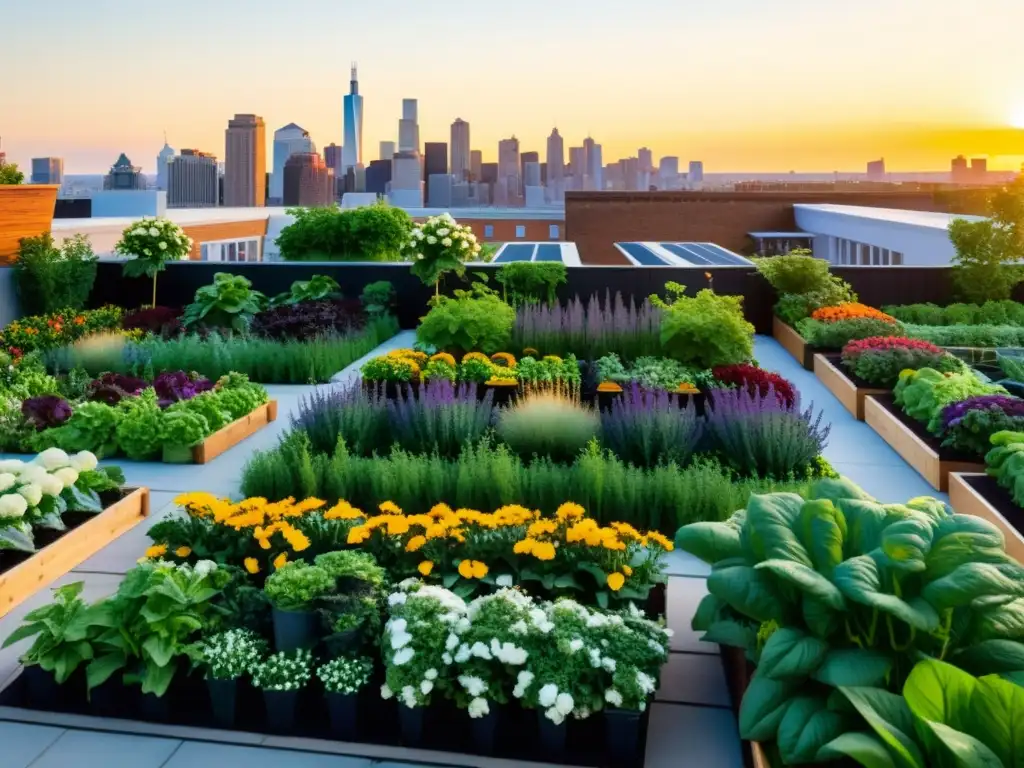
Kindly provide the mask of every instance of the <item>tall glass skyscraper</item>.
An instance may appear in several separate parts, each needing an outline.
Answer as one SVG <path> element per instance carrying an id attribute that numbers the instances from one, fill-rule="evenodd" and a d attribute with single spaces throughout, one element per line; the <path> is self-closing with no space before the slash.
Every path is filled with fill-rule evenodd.
<path id="1" fill-rule="evenodd" d="M 362 165 L 363 161 L 363 98 L 358 92 L 357 66 L 353 62 L 351 72 L 350 93 L 344 97 L 344 137 L 342 154 L 343 160 L 343 172 L 346 172 L 349 168 Z"/>

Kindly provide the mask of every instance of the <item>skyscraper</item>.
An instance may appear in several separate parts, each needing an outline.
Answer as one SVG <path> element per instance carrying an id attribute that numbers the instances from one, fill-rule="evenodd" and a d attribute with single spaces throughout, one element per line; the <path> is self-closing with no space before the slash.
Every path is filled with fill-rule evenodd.
<path id="1" fill-rule="evenodd" d="M 688 182 L 702 183 L 704 178 L 704 167 L 702 161 L 690 161 L 689 165 Z"/>
<path id="2" fill-rule="evenodd" d="M 60 185 L 63 181 L 63 160 L 56 157 L 32 158 L 32 170 L 30 180 L 31 184 L 37 184 Z"/>
<path id="3" fill-rule="evenodd" d="M 470 155 L 470 174 L 471 180 L 477 182 L 481 181 L 483 161 L 482 160 L 482 150 L 471 150 Z"/>
<path id="4" fill-rule="evenodd" d="M 261 207 L 265 204 L 266 190 L 266 165 L 265 124 L 262 117 L 252 114 L 237 114 L 230 121 L 225 133 L 226 142 L 224 182 L 224 206 L 229 207 Z"/>
<path id="5" fill-rule="evenodd" d="M 391 181 L 392 177 L 392 158 L 372 160 L 366 170 L 365 177 L 365 191 L 377 194 L 378 196 L 386 194 L 388 185 Z"/>
<path id="6" fill-rule="evenodd" d="M 884 181 L 886 176 L 885 162 L 884 158 L 874 161 L 869 161 L 867 164 L 867 180 L 872 181 Z"/>
<path id="7" fill-rule="evenodd" d="M 157 190 L 168 190 L 168 164 L 172 161 L 175 156 L 175 151 L 168 143 L 165 132 L 165 142 L 163 147 L 157 157 L 157 179 L 156 186 Z"/>
<path id="8" fill-rule="evenodd" d="M 343 148 L 333 142 L 324 148 L 324 158 L 327 166 L 335 171 L 335 177 L 341 176 L 341 170 L 343 166 Z"/>
<path id="9" fill-rule="evenodd" d="M 399 152 L 419 152 L 418 104 L 416 99 L 403 99 L 403 108 L 402 117 L 399 124 Z"/>
<path id="10" fill-rule="evenodd" d="M 283 203 L 284 191 L 284 171 L 287 160 L 294 154 L 315 152 L 316 149 L 307 131 L 293 122 L 274 132 L 273 151 L 273 166 L 268 204 L 279 205 Z"/>
<path id="11" fill-rule="evenodd" d="M 587 181 L 584 188 L 591 190 L 601 190 L 604 188 L 603 181 L 603 172 L 602 147 L 598 144 L 590 137 L 584 140 L 584 145 L 586 168 L 585 172 Z"/>
<path id="12" fill-rule="evenodd" d="M 638 150 L 638 158 L 640 165 L 641 172 L 649 172 L 653 170 L 653 153 L 651 149 L 643 147 Z"/>
<path id="13" fill-rule="evenodd" d="M 219 190 L 219 179 L 217 158 L 211 154 L 192 149 L 182 149 L 181 154 L 168 163 L 167 208 L 209 208 L 218 206 Z"/>
<path id="14" fill-rule="evenodd" d="M 392 205 L 408 208 L 418 208 L 423 207 L 423 186 L 421 160 L 419 153 L 414 151 L 400 151 L 393 158 L 391 189 L 389 197 Z"/>
<path id="15" fill-rule="evenodd" d="M 585 189 L 585 181 L 587 174 L 586 149 L 582 147 L 571 147 L 569 150 L 569 169 L 572 177 L 571 186 L 571 190 L 580 191 Z"/>
<path id="16" fill-rule="evenodd" d="M 565 158 L 563 137 L 559 133 L 557 128 L 554 128 L 547 141 L 547 177 L 549 185 L 554 185 L 554 183 L 563 180 L 565 173 Z"/>
<path id="17" fill-rule="evenodd" d="M 519 140 L 514 136 L 509 139 L 499 140 L 498 177 L 495 188 L 494 200 L 496 205 L 518 205 L 521 194 L 521 172 Z"/>
<path id="18" fill-rule="evenodd" d="M 448 148 L 445 142 L 427 142 L 424 146 L 423 166 L 424 180 L 427 184 L 426 189 L 426 203 L 428 207 L 439 205 L 450 205 L 450 191 L 448 195 L 448 203 L 434 203 L 432 189 L 437 190 L 441 189 L 441 181 L 431 182 L 432 177 L 448 175 Z"/>
<path id="19" fill-rule="evenodd" d="M 450 147 L 451 155 L 451 174 L 459 181 L 465 180 L 469 176 L 471 168 L 470 147 L 470 124 L 458 117 L 451 125 Z"/>
<path id="20" fill-rule="evenodd" d="M 122 153 L 111 167 L 110 171 L 104 178 L 103 190 L 145 190 L 146 183 L 140 167 L 133 166 L 125 153 Z"/>
<path id="21" fill-rule="evenodd" d="M 538 174 L 540 160 L 539 153 L 535 151 L 531 151 L 529 152 L 522 152 L 520 156 L 520 177 L 524 186 L 527 184 L 526 177 L 527 179 L 526 168 L 529 163 L 536 163 L 538 166 Z"/>
<path id="22" fill-rule="evenodd" d="M 658 185 L 660 189 L 665 190 L 674 189 L 678 188 L 679 172 L 679 158 L 675 156 L 667 156 L 662 158 L 659 163 L 658 176 Z"/>
<path id="23" fill-rule="evenodd" d="M 390 162 L 393 158 L 397 150 L 396 142 L 392 141 L 380 141 L 379 150 L 379 160 L 386 160 Z"/>
<path id="24" fill-rule="evenodd" d="M 357 65 L 353 62 L 351 70 L 350 93 L 344 97 L 344 130 L 343 153 L 343 170 L 362 165 L 363 161 L 363 99 L 358 90 Z"/>
<path id="25" fill-rule="evenodd" d="M 328 168 L 322 157 L 317 152 L 293 153 L 285 163 L 283 179 L 284 196 L 283 198 L 285 206 L 322 207 L 332 205 L 334 201 L 334 171 Z"/>

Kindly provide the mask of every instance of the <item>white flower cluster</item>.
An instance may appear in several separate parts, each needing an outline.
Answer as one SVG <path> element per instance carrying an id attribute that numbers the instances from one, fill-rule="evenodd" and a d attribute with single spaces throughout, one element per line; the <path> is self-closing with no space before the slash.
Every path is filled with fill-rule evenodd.
<path id="1" fill-rule="evenodd" d="M 193 246 L 193 239 L 187 236 L 179 225 L 164 217 L 150 217 L 142 219 L 126 228 L 114 249 L 124 256 L 147 257 L 160 256 L 161 260 L 177 260 L 187 258 Z"/>
<path id="2" fill-rule="evenodd" d="M 364 687 L 371 677 L 373 666 L 372 660 L 366 657 L 352 657 L 340 656 L 326 663 L 318 668 L 316 674 L 328 692 L 345 695 L 351 695 L 356 693 Z"/>
<path id="3" fill-rule="evenodd" d="M 36 456 L 30 463 L 17 460 L 0 461 L 0 518 L 21 518 L 28 513 L 30 518 L 43 502 L 45 497 L 59 497 L 65 489 L 78 484 L 80 472 L 93 471 L 99 463 L 94 455 L 86 450 L 72 456 L 57 448 L 50 448 Z"/>
<path id="4" fill-rule="evenodd" d="M 411 261 L 418 261 L 428 258 L 439 258 L 445 256 L 452 256 L 465 262 L 480 253 L 481 247 L 471 227 L 458 224 L 450 214 L 446 213 L 433 217 L 412 229 L 411 238 L 405 247 Z M 445 252 L 452 249 L 452 253 Z"/>
<path id="5" fill-rule="evenodd" d="M 265 658 L 268 650 L 267 643 L 258 634 L 246 629 L 232 629 L 211 636 L 200 644 L 199 651 L 203 662 L 207 669 L 207 678 L 217 680 L 235 680 L 248 673 Z"/>
<path id="6" fill-rule="evenodd" d="M 252 668 L 252 682 L 256 688 L 267 691 L 294 691 L 305 687 L 311 679 L 313 662 L 311 651 L 300 649 L 292 653 L 281 652 L 273 654 Z"/>

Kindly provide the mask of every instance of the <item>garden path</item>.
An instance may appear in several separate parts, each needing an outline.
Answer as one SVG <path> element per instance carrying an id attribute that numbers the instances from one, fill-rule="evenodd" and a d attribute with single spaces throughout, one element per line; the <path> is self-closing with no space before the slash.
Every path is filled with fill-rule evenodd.
<path id="1" fill-rule="evenodd" d="M 0 738 L 3 768 L 242 768 L 362 768 L 425 764 L 514 768 L 515 762 L 486 758 L 228 732 L 32 712 L 0 707 Z M 675 631 L 672 649 L 652 711 L 647 736 L 647 768 L 743 768 L 741 746 L 717 644 L 700 642 L 688 623 L 706 588 L 707 567 L 684 552 L 673 552 L 669 558 L 668 623 Z M 85 600 L 94 600 L 112 592 L 148 545 L 147 528 L 174 510 L 173 497 L 184 491 L 202 490 L 225 495 L 236 495 L 245 461 L 254 450 L 272 447 L 289 425 L 302 397 L 316 389 L 312 386 L 271 386 L 266 387 L 279 404 L 278 420 L 205 466 L 184 466 L 118 461 L 129 483 L 152 488 L 152 517 L 107 546 L 53 586 L 83 580 Z M 884 501 L 901 501 L 919 495 L 934 495 L 929 486 L 865 424 L 856 421 L 812 374 L 804 370 L 772 338 L 756 337 L 754 353 L 762 367 L 782 373 L 800 390 L 805 407 L 812 402 L 832 427 L 826 455 L 835 468 Z M 0 639 L 13 632 L 27 612 L 49 600 L 49 589 L 41 591 L 0 620 Z M 414 343 L 413 332 L 403 332 L 336 376 L 334 382 L 353 376 L 367 358 Z M 0 688 L 18 672 L 18 657 L 28 645 L 27 641 L 0 651 Z"/>

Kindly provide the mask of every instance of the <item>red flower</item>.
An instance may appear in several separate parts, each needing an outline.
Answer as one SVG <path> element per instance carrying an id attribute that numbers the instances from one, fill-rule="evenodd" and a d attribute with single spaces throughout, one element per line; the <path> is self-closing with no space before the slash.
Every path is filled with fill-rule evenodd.
<path id="1" fill-rule="evenodd" d="M 752 395 L 755 391 L 762 397 L 766 396 L 769 389 L 773 389 L 780 402 L 788 407 L 792 405 L 795 399 L 795 392 L 791 383 L 780 375 L 749 364 L 738 364 L 734 365 L 715 367 L 712 372 L 715 379 L 722 383 L 736 388 L 745 387 Z"/>
<path id="2" fill-rule="evenodd" d="M 847 360 L 854 359 L 867 352 L 879 352 L 891 350 L 901 350 L 916 351 L 940 356 L 944 353 L 938 346 L 926 341 L 894 336 L 874 337 L 849 342 L 842 350 L 843 358 Z"/>

